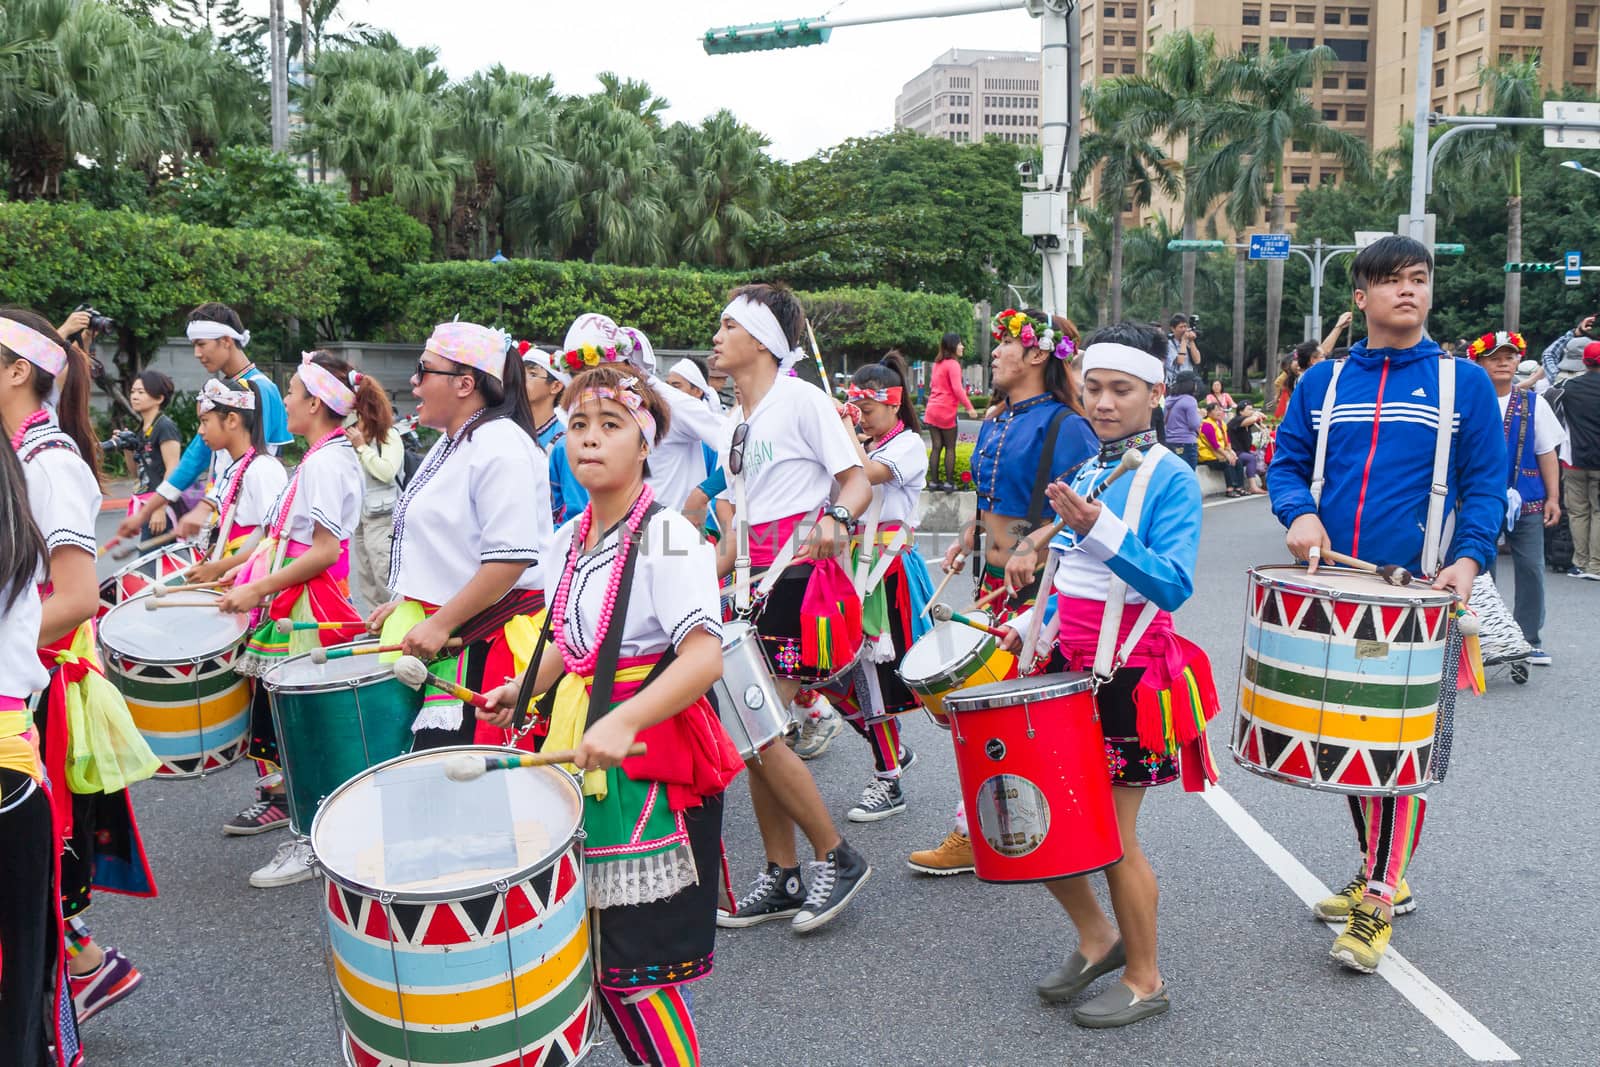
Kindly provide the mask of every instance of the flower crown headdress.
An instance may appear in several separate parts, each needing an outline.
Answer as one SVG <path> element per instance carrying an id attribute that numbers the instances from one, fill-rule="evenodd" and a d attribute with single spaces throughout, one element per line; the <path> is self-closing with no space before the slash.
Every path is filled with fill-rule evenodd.
<path id="1" fill-rule="evenodd" d="M 1057 360 L 1069 361 L 1076 356 L 1078 349 L 1071 337 L 1063 333 L 1058 337 L 1053 327 L 1047 323 L 1042 323 L 1026 313 L 1009 308 L 995 316 L 991 329 L 993 340 L 1003 342 L 1009 338 L 1017 338 L 1025 348 L 1037 347 L 1052 354 Z"/>

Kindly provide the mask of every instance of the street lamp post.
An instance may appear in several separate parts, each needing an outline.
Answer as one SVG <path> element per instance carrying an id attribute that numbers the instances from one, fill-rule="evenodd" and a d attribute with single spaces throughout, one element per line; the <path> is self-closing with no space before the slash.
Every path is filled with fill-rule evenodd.
<path id="1" fill-rule="evenodd" d="M 1600 172 L 1587 167 L 1577 160 L 1568 160 L 1563 162 L 1559 165 L 1564 168 L 1584 173 L 1600 179 Z"/>

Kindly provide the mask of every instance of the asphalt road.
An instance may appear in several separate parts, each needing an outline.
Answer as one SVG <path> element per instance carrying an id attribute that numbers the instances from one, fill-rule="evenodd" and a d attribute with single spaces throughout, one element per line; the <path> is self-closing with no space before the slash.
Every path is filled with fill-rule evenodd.
<path id="1" fill-rule="evenodd" d="M 1161 967 L 1174 1003 L 1169 1015 L 1119 1032 L 1089 1032 L 1072 1025 L 1069 1008 L 1039 1003 L 1031 984 L 1072 949 L 1070 926 L 1042 889 L 916 876 L 903 865 L 906 851 L 935 844 L 945 833 L 956 794 L 949 737 L 920 718 L 908 718 L 906 736 L 922 757 L 906 778 L 910 811 L 846 833 L 876 866 L 873 880 L 843 917 L 808 937 L 776 924 L 719 934 L 716 972 L 694 990 L 706 1064 L 1469 1064 L 1473 1059 L 1435 1020 L 1442 1008 L 1426 1014 L 1381 975 L 1355 976 L 1326 957 L 1333 933 L 1313 920 L 1300 898 L 1202 798 L 1169 786 L 1146 800 L 1141 835 L 1161 881 Z M 1393 947 L 1491 1037 L 1468 1042 L 1482 1054 L 1498 1042 L 1528 1063 L 1572 1065 L 1600 1062 L 1600 1022 L 1591 1000 L 1600 979 L 1600 935 L 1590 918 L 1595 884 L 1597 765 L 1592 629 L 1600 587 L 1551 575 L 1546 645 L 1556 660 L 1521 687 L 1498 675 L 1485 698 L 1462 698 L 1449 781 L 1434 789 L 1411 879 L 1420 909 L 1398 920 Z M 151 901 L 104 896 L 87 918 L 100 938 L 123 949 L 147 975 L 138 994 L 85 1026 L 89 1062 L 120 1067 L 333 1065 L 339 1063 L 315 883 L 264 892 L 247 887 L 247 874 L 268 858 L 281 837 L 224 838 L 218 823 L 248 802 L 253 771 L 243 764 L 199 782 L 143 782 L 134 795 L 162 894 Z M 1179 628 L 1211 653 L 1226 711 L 1211 730 L 1227 793 L 1322 884 L 1341 886 L 1358 864 L 1344 800 L 1271 782 L 1242 771 L 1225 752 L 1239 656 L 1245 569 L 1284 558 L 1280 531 L 1259 499 L 1208 509 L 1197 594 L 1179 615 Z M 869 751 L 846 732 L 813 768 L 840 822 L 871 774 Z M 727 804 L 727 846 L 740 883 L 762 862 L 745 786 L 735 783 Z M 614 1048 L 603 1044 L 587 1062 L 622 1064 Z"/>

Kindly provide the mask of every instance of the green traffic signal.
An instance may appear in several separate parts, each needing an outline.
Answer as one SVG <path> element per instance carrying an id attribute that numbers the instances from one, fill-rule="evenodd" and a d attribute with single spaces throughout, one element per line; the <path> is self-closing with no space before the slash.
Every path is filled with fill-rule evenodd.
<path id="1" fill-rule="evenodd" d="M 706 54 L 717 55 L 800 47 L 825 43 L 831 35 L 831 28 L 814 28 L 809 20 L 803 19 L 786 22 L 762 23 L 708 30 L 703 37 L 703 46 Z"/>

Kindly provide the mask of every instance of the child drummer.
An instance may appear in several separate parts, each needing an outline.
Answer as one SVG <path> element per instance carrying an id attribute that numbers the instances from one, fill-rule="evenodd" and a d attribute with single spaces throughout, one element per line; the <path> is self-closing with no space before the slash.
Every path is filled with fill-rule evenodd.
<path id="1" fill-rule="evenodd" d="M 1203 730 L 1218 708 L 1208 660 L 1201 649 L 1174 633 L 1171 614 L 1192 596 L 1201 524 L 1201 496 L 1195 472 L 1156 441 L 1151 414 L 1164 400 L 1164 339 L 1154 328 L 1123 322 L 1092 334 L 1083 358 L 1084 406 L 1100 443 L 1099 457 L 1066 481 L 1053 483 L 1047 495 L 1065 527 L 1052 538 L 1050 525 L 1028 536 L 1036 553 L 1048 543 L 1053 581 L 1041 605 L 1008 620 L 1008 649 L 1019 650 L 1027 635 L 1058 630 L 1058 637 L 1034 645 L 1057 645 L 1069 671 L 1092 670 L 1101 681 L 1094 696 L 1103 731 L 1124 858 L 1105 872 L 1116 921 L 1113 926 L 1084 876 L 1046 883 L 1077 929 L 1078 947 L 1063 965 L 1035 987 L 1046 1001 L 1067 1002 L 1101 976 L 1122 968 L 1122 979 L 1073 1012 L 1076 1024 L 1094 1028 L 1121 1027 L 1167 1011 L 1171 1002 L 1157 965 L 1157 882 L 1137 837 L 1137 819 L 1145 788 L 1183 778 L 1185 789 L 1196 792 L 1217 777 Z M 1124 457 L 1131 449 L 1142 453 L 1142 462 L 1129 474 Z M 1012 561 L 1032 570 L 1032 553 Z"/>
<path id="2" fill-rule="evenodd" d="M 1432 257 L 1425 246 L 1409 238 L 1391 235 L 1363 249 L 1352 265 L 1355 304 L 1366 314 L 1369 334 L 1343 361 L 1318 363 L 1300 379 L 1276 436 L 1276 454 L 1266 479 L 1275 515 L 1288 529 L 1287 548 L 1313 571 L 1331 549 L 1378 564 L 1399 564 L 1468 602 L 1474 577 L 1491 565 L 1506 516 L 1506 449 L 1495 391 L 1485 371 L 1468 361 L 1449 359 L 1423 331 L 1431 303 Z M 1416 908 L 1404 876 L 1420 836 L 1427 801 L 1420 795 L 1348 798 L 1363 859 L 1358 875 L 1337 894 L 1315 905 L 1318 919 L 1346 919 L 1345 931 L 1335 940 L 1330 955 L 1348 967 L 1368 974 L 1377 968 L 1390 941 L 1392 917 Z M 1442 724 L 1453 713 L 1458 642 L 1453 639 L 1446 652 L 1439 711 Z M 1440 442 L 1440 409 L 1452 410 L 1453 433 Z M 1441 403 L 1447 390 L 1453 390 L 1453 404 Z"/>
<path id="3" fill-rule="evenodd" d="M 553 636 L 537 655 L 536 691 L 548 690 L 567 671 L 584 684 L 560 690 L 551 718 L 547 749 L 575 748 L 584 779 L 588 896 L 595 910 L 597 969 L 604 1014 L 629 1063 L 680 1066 L 701 1062 L 686 985 L 710 973 L 715 933 L 723 791 L 741 768 L 739 756 L 703 695 L 721 674 L 720 610 L 714 550 L 681 515 L 656 503 L 645 480 L 650 452 L 666 431 L 670 416 L 663 400 L 628 367 L 602 366 L 577 374 L 567 392 L 569 452 L 589 497 L 587 508 L 557 531 L 546 553 L 545 588 Z M 499 728 L 510 726 L 521 683 L 518 678 L 489 695 L 502 710 L 478 714 Z M 646 754 L 624 758 L 636 739 L 647 746 Z"/>

